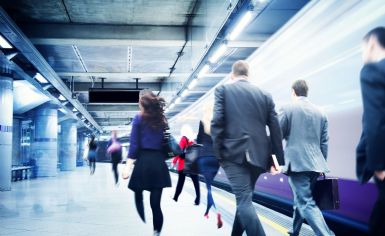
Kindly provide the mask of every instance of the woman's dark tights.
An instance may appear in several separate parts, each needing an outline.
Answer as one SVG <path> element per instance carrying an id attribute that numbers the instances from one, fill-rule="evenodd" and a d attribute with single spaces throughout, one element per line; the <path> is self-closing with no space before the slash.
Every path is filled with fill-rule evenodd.
<path id="1" fill-rule="evenodd" d="M 153 218 L 153 226 L 154 230 L 160 232 L 162 228 L 163 224 L 163 214 L 162 212 L 160 203 L 161 203 L 162 190 L 164 189 L 160 188 L 158 189 L 152 189 L 150 192 L 150 205 L 152 210 Z M 144 212 L 143 197 L 143 192 L 141 191 L 137 191 L 136 193 L 135 191 L 135 196 L 136 206 L 139 214 L 143 220 L 144 222 L 145 220 Z"/>

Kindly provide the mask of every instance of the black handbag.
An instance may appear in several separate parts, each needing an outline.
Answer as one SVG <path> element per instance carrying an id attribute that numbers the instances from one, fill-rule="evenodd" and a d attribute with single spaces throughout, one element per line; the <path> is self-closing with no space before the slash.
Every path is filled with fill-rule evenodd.
<path id="1" fill-rule="evenodd" d="M 191 144 L 193 145 L 189 145 L 185 150 L 184 159 L 184 170 L 183 168 L 184 173 L 189 174 L 198 174 L 198 169 L 197 160 L 199 156 L 199 152 L 202 146 L 204 145 L 200 144 Z"/>
<path id="2" fill-rule="evenodd" d="M 317 181 L 313 190 L 313 197 L 318 207 L 322 210 L 330 210 L 339 209 L 340 206 L 340 202 L 338 186 L 338 179 L 336 178 L 326 178 L 324 174 L 323 173 L 323 178 L 317 180 Z"/>
<path id="3" fill-rule="evenodd" d="M 164 133 L 163 148 L 165 151 L 167 155 L 166 154 L 166 159 L 169 159 L 182 154 L 182 151 L 178 143 L 174 137 L 168 132 L 165 131 Z"/>

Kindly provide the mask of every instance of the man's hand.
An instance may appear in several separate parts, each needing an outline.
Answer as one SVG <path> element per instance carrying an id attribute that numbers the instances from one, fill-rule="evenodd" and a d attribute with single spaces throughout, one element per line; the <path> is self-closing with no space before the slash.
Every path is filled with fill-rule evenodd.
<path id="1" fill-rule="evenodd" d="M 279 169 L 276 168 L 272 165 L 270 168 L 270 174 L 274 175 L 282 173 L 281 172 L 281 167 L 277 168 Z"/>
<path id="2" fill-rule="evenodd" d="M 385 171 L 384 170 L 382 171 L 375 171 L 374 174 L 380 181 L 384 181 L 385 177 Z"/>

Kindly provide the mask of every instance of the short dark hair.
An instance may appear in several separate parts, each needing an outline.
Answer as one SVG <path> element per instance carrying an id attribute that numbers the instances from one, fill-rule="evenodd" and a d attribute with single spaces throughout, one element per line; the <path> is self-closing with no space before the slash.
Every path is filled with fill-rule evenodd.
<path id="1" fill-rule="evenodd" d="M 308 93 L 308 86 L 305 80 L 298 80 L 293 83 L 292 88 L 297 96 L 302 96 L 307 97 Z"/>
<path id="2" fill-rule="evenodd" d="M 235 62 L 232 67 L 232 73 L 236 76 L 248 76 L 249 74 L 249 66 L 247 62 L 243 60 L 239 60 Z"/>
<path id="3" fill-rule="evenodd" d="M 368 41 L 371 36 L 375 36 L 382 48 L 385 48 L 385 27 L 377 27 L 371 30 L 364 36 L 364 40 L 367 41 Z"/>

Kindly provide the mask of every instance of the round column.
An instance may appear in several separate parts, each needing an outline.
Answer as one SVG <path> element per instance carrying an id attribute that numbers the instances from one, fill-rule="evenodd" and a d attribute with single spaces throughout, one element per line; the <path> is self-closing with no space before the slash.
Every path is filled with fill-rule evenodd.
<path id="1" fill-rule="evenodd" d="M 0 191 L 7 191 L 11 190 L 11 178 L 12 156 L 12 142 L 13 108 L 13 81 L 11 71 L 3 67 L 0 76 Z"/>
<path id="2" fill-rule="evenodd" d="M 84 164 L 84 160 L 83 158 L 85 150 L 86 139 L 84 135 L 78 133 L 77 148 L 77 166 L 83 166 Z"/>
<path id="3" fill-rule="evenodd" d="M 18 118 L 13 118 L 13 134 L 12 132 L 13 137 L 12 159 L 12 165 L 22 165 L 23 160 L 21 158 L 21 120 Z"/>
<path id="4" fill-rule="evenodd" d="M 36 109 L 34 114 L 35 136 L 34 134 L 33 153 L 32 157 L 36 162 L 36 173 L 37 177 L 49 177 L 57 175 L 57 169 L 58 155 L 57 151 L 58 125 L 58 120 L 57 107 L 55 104 L 47 103 Z"/>
<path id="5" fill-rule="evenodd" d="M 74 120 L 66 120 L 61 123 L 61 133 L 60 144 L 59 151 L 60 149 L 59 159 L 61 164 L 60 169 L 62 171 L 70 171 L 75 169 L 76 168 L 77 156 L 77 130 L 76 121 Z"/>

